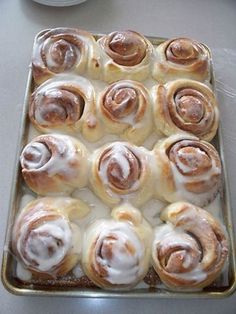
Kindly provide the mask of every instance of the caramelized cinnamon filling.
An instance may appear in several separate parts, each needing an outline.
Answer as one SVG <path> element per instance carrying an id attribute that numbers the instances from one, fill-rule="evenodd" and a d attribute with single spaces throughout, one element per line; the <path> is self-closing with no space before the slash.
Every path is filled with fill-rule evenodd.
<path id="1" fill-rule="evenodd" d="M 123 165 L 121 160 L 119 160 L 119 156 L 115 156 L 114 150 L 112 148 L 107 150 L 101 155 L 98 167 L 98 169 L 100 172 L 102 164 L 107 163 L 106 173 L 107 179 L 108 177 L 109 184 L 121 190 L 127 190 L 131 189 L 135 182 L 138 181 L 141 175 L 142 169 L 141 161 L 139 159 L 134 153 L 127 148 L 126 147 L 124 151 L 120 152 L 122 158 L 126 158 L 125 159 L 127 163 L 128 169 L 124 169 L 124 165 Z"/>
<path id="2" fill-rule="evenodd" d="M 186 231 L 186 233 L 192 237 L 196 243 L 199 249 L 199 251 L 201 254 L 199 258 L 199 262 L 201 262 L 203 258 L 204 253 L 204 249 L 202 245 L 200 240 L 199 239 L 195 234 L 189 231 Z"/>
<path id="3" fill-rule="evenodd" d="M 107 109 L 112 116 L 119 119 L 127 116 L 131 114 L 136 112 L 138 99 L 137 98 L 137 94 L 134 88 L 128 87 L 117 88 L 116 85 L 107 92 L 104 98 L 103 106 Z"/>
<path id="4" fill-rule="evenodd" d="M 117 64 L 127 66 L 133 66 L 139 64 L 144 58 L 146 55 L 147 44 L 140 34 L 130 31 L 125 31 L 123 32 L 114 32 L 109 35 L 104 39 L 105 43 L 104 46 L 106 52 Z"/>
<path id="5" fill-rule="evenodd" d="M 201 261 L 203 252 L 201 244 L 197 238 L 190 233 L 186 232 L 182 235 L 183 239 L 183 243 L 180 244 L 176 242 L 173 235 L 171 239 L 165 239 L 160 243 L 160 247 L 157 247 L 157 257 L 165 271 L 172 273 L 182 273 L 189 272 L 196 268 Z"/>
<path id="6" fill-rule="evenodd" d="M 186 254 L 190 253 L 184 249 L 181 249 L 181 247 L 178 248 L 175 248 L 169 255 L 165 257 L 164 262 L 164 267 L 166 271 L 173 273 L 179 273 L 186 272 L 190 270 L 188 266 L 188 268 L 184 268 L 183 265 L 185 261 L 186 257 Z M 191 266 L 193 266 L 192 264 Z"/>
<path id="7" fill-rule="evenodd" d="M 59 39 L 59 40 L 55 42 L 51 45 L 50 50 L 49 52 L 53 60 L 57 65 L 62 66 L 64 65 L 65 60 L 69 63 L 64 66 L 64 70 L 67 70 L 71 68 L 75 62 L 77 57 L 76 51 L 74 46 L 63 39 Z M 55 71 L 57 70 L 55 67 Z"/>
<path id="8" fill-rule="evenodd" d="M 62 29 L 58 29 L 54 30 L 45 33 L 45 35 L 41 38 L 42 42 L 41 50 L 40 52 L 42 60 L 46 68 L 55 73 L 59 73 L 71 70 L 75 65 L 80 55 L 83 43 L 74 31 L 73 29 L 71 34 L 68 30 L 64 33 Z"/>
<path id="9" fill-rule="evenodd" d="M 196 43 L 189 39 L 181 38 L 183 39 L 177 39 L 172 41 L 167 47 L 165 52 L 167 60 L 171 61 L 172 62 L 181 64 L 185 65 L 193 63 L 199 56 L 202 52 L 201 48 Z"/>
<path id="10" fill-rule="evenodd" d="M 200 175 L 208 171 L 212 166 L 212 162 L 211 158 L 208 153 L 201 144 L 196 141 L 185 140 L 176 143 L 169 148 L 168 154 L 169 158 L 176 166 L 181 174 L 186 175 Z"/>
<path id="11" fill-rule="evenodd" d="M 117 237 L 115 235 L 112 235 L 108 236 L 104 239 L 98 251 L 98 256 L 102 259 L 106 260 L 108 263 L 109 266 L 109 261 L 112 259 L 113 255 L 112 246 L 113 248 L 114 242 L 118 241 L 117 240 Z"/>
<path id="12" fill-rule="evenodd" d="M 35 113 L 36 119 L 38 115 L 45 121 L 50 125 L 60 125 L 65 123 L 66 120 L 69 124 L 75 122 L 79 120 L 83 114 L 85 105 L 85 102 L 82 96 L 74 93 L 65 89 L 61 88 L 62 89 L 52 89 L 45 93 L 42 98 L 39 104 L 35 104 L 36 108 L 35 109 Z M 40 124 L 45 124 L 44 122 Z"/>
<path id="13" fill-rule="evenodd" d="M 195 90 L 188 88 L 177 91 L 174 96 L 174 103 L 175 101 L 177 111 L 179 115 L 185 122 L 192 123 L 199 123 L 202 119 L 205 113 L 205 103 L 206 101 L 203 95 L 199 92 Z"/>

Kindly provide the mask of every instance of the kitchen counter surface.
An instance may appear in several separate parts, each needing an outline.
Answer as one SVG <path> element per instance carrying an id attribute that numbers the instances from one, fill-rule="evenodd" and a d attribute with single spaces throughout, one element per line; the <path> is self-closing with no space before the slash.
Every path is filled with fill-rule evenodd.
<path id="1" fill-rule="evenodd" d="M 159 0 L 138 1 L 132 0 L 90 0 L 80 5 L 64 8 L 53 8 L 37 4 L 29 0 L 1 0 L 0 5 L 1 18 L 0 23 L 0 93 L 1 97 L 0 108 L 0 134 L 1 138 L 0 161 L 0 171 L 1 185 L 0 189 L 1 209 L 0 229 L 2 235 L 0 239 L 0 253 L 2 257 L 5 230 L 7 221 L 12 175 L 14 167 L 16 147 L 23 101 L 34 35 L 42 29 L 60 26 L 79 27 L 94 32 L 104 33 L 116 30 L 134 29 L 146 35 L 166 37 L 191 37 L 205 43 L 212 49 L 217 81 L 217 89 L 220 106 L 226 163 L 228 168 L 231 193 L 232 210 L 236 209 L 236 169 L 235 165 L 236 137 L 236 37 L 235 33 L 236 25 L 236 1 L 232 0 L 221 1 L 217 0 L 183 0 L 175 1 L 167 0 L 163 1 Z M 13 313 L 21 314 L 30 313 L 36 314 L 41 313 L 47 314 L 52 313 L 111 313 L 115 314 L 122 313 L 160 313 L 223 314 L 236 313 L 236 293 L 228 298 L 219 300 L 211 300 L 159 299 L 155 300 L 143 299 L 136 300 L 132 299 L 77 299 L 12 296 L 0 283 L 0 313 L 8 314 Z M 234 226 L 236 222 L 236 216 L 234 212 Z"/>

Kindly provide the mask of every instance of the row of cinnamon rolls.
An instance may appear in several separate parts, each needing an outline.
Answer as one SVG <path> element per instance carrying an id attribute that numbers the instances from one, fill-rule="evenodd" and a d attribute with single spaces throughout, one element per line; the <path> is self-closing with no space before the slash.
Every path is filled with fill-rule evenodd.
<path id="1" fill-rule="evenodd" d="M 29 187 L 39 195 L 47 195 L 65 193 L 69 194 L 78 188 L 88 187 L 106 204 L 111 208 L 125 201 L 139 207 L 152 198 L 156 198 L 163 201 L 172 202 L 185 200 L 200 206 L 204 206 L 210 203 L 218 193 L 221 183 L 221 162 L 217 151 L 210 143 L 200 140 L 196 137 L 179 134 L 159 140 L 151 151 L 143 147 L 134 145 L 127 142 L 114 142 L 106 144 L 90 153 L 87 149 L 78 139 L 65 135 L 50 134 L 38 136 L 25 146 L 21 155 L 22 174 Z"/>
<path id="2" fill-rule="evenodd" d="M 155 48 L 148 39 L 141 34 L 133 31 L 116 31 L 104 36 L 97 41 L 91 34 L 83 30 L 68 28 L 57 28 L 40 32 L 36 38 L 34 43 L 32 61 L 32 67 L 34 79 L 38 85 L 59 73 L 75 73 L 108 82 L 113 82 L 122 79 L 130 79 L 142 81 L 151 76 L 156 80 L 160 82 L 164 82 L 178 78 L 189 78 L 200 81 L 205 81 L 210 79 L 210 57 L 208 49 L 202 44 L 196 41 L 186 38 L 177 38 L 163 42 Z"/>
<path id="3" fill-rule="evenodd" d="M 143 83 L 130 80 L 121 80 L 107 86 L 100 82 L 99 90 L 86 78 L 79 76 L 58 75 L 57 77 L 47 81 L 36 89 L 31 96 L 29 107 L 29 116 L 32 123 L 42 133 L 59 132 L 75 135 L 81 134 L 88 141 L 95 142 L 107 134 L 114 134 L 125 140 L 141 146 L 153 131 L 160 135 L 168 136 L 178 133 L 192 134 L 202 139 L 209 141 L 215 136 L 219 122 L 218 104 L 212 90 L 205 84 L 192 80 L 180 79 L 163 84 L 153 85 L 149 88 L 145 87 Z"/>
<path id="4" fill-rule="evenodd" d="M 129 204 L 123 204 L 113 209 L 110 217 L 91 222 L 82 230 L 79 222 L 89 215 L 90 207 L 80 200 L 67 197 L 44 197 L 30 202 L 21 210 L 17 217 L 13 228 L 12 249 L 14 254 L 34 278 L 55 279 L 65 276 L 79 263 L 83 271 L 96 286 L 106 289 L 130 289 L 137 285 L 145 276 L 152 265 L 163 283 L 171 289 L 201 289 L 211 284 L 220 274 L 227 258 L 228 250 L 228 243 L 226 234 L 220 223 L 208 212 L 189 203 L 183 202 L 172 203 L 161 211 L 161 216 L 162 223 L 153 230 L 140 211 Z"/>

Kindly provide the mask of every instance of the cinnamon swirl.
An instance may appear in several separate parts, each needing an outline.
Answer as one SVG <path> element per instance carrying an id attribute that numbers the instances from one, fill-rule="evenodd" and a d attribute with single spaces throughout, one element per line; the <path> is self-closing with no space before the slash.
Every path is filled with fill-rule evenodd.
<path id="1" fill-rule="evenodd" d="M 114 82 L 121 79 L 131 79 L 140 81 L 146 79 L 150 72 L 150 65 L 151 55 L 153 51 L 152 44 L 142 35 L 136 32 L 128 30 L 129 31 L 116 31 L 102 37 L 98 42 L 100 44 L 102 57 L 103 67 L 103 79 L 108 82 Z"/>
<path id="2" fill-rule="evenodd" d="M 112 206 L 119 204 L 123 200 L 127 200 L 136 206 L 144 203 L 152 196 L 153 190 L 152 184 L 153 180 L 152 165 L 154 162 L 151 158 L 151 156 L 146 149 L 132 145 L 126 142 L 114 142 L 103 147 L 95 151 L 92 157 L 92 164 L 90 178 L 90 183 L 93 190 L 107 205 Z"/>
<path id="3" fill-rule="evenodd" d="M 215 148 L 208 142 L 202 141 L 195 137 L 182 135 L 176 135 L 159 141 L 153 150 L 156 157 L 157 167 L 157 179 L 156 190 L 158 198 L 171 202 L 186 200 L 198 206 L 204 206 L 210 203 L 215 197 L 219 190 L 221 182 L 221 164 L 219 156 Z"/>
<path id="4" fill-rule="evenodd" d="M 182 202 L 178 202 L 167 206 L 161 214 L 161 219 L 165 224 L 158 226 L 155 230 L 152 251 L 153 266 L 160 277 L 163 283 L 172 289 L 201 289 L 211 284 L 219 275 L 222 270 L 228 254 L 228 241 L 221 225 L 211 214 L 204 210 L 189 203 Z"/>
<path id="5" fill-rule="evenodd" d="M 194 40 L 187 38 L 176 38 L 174 39 L 168 40 L 159 45 L 156 49 L 156 61 L 153 67 L 153 76 L 158 82 L 163 83 L 176 79 L 180 78 L 184 78 L 193 79 L 199 81 L 204 81 L 210 79 L 210 57 L 208 49 L 202 44 Z"/>
<path id="6" fill-rule="evenodd" d="M 47 135 L 42 135 L 35 138 L 30 143 L 26 145 L 22 152 L 20 159 L 23 177 L 28 186 L 36 193 L 42 195 L 47 195 L 53 193 L 69 193 L 78 187 L 83 187 L 87 184 L 88 178 L 88 153 L 84 145 L 74 138 L 66 135 L 51 134 Z"/>
<path id="7" fill-rule="evenodd" d="M 81 132 L 86 139 L 90 141 L 97 141 L 102 135 L 102 131 L 100 123 L 96 117 L 96 111 L 93 85 L 86 79 L 80 76 L 66 75 L 58 75 L 57 77 L 47 81 L 38 87 L 31 96 L 29 111 L 29 117 L 34 126 L 40 131 L 46 133 L 54 131 L 73 133 L 77 133 Z"/>
<path id="8" fill-rule="evenodd" d="M 157 129 L 165 135 L 167 136 L 179 133 L 187 132 L 199 137 L 201 139 L 211 141 L 215 135 L 219 124 L 219 115 L 216 98 L 215 98 L 214 94 L 210 88 L 202 83 L 191 80 L 183 79 L 170 82 L 164 85 L 158 85 L 153 88 L 154 107 L 155 121 Z"/>
<path id="9" fill-rule="evenodd" d="M 86 73 L 93 78 L 98 79 L 101 65 L 99 61 L 99 49 L 95 40 L 91 34 L 85 31 L 73 28 L 56 28 L 49 30 L 45 30 L 39 33 L 34 42 L 32 60 L 32 68 L 34 80 L 38 85 L 42 83 L 56 74 L 68 72 L 74 72 L 80 74 Z"/>
<path id="10" fill-rule="evenodd" d="M 103 91 L 98 102 L 98 112 L 100 113 L 101 119 L 105 125 L 107 131 L 115 134 L 119 134 L 123 139 L 138 145 L 144 141 L 150 133 L 152 129 L 152 122 L 151 101 L 147 89 L 139 82 L 128 80 L 123 80 L 112 84 Z"/>
<path id="11" fill-rule="evenodd" d="M 30 202 L 22 209 L 17 217 L 13 227 L 12 240 L 12 246 L 13 252 L 22 264 L 35 275 L 41 278 L 50 277 L 55 278 L 66 275 L 78 262 L 81 256 L 82 242 L 82 235 L 79 227 L 73 221 L 75 218 L 80 219 L 84 217 L 88 214 L 89 210 L 88 206 L 79 200 L 66 197 L 59 197 L 55 198 L 49 197 L 45 197 Z"/>
<path id="12" fill-rule="evenodd" d="M 83 268 L 88 277 L 97 285 L 105 289 L 129 289 L 135 286 L 146 274 L 149 266 L 151 241 L 152 235 L 152 229 L 142 216 L 138 210 L 127 204 L 114 209 L 111 214 L 114 219 L 108 219 L 98 220 L 91 225 L 86 231 L 84 239 L 82 262 Z"/>

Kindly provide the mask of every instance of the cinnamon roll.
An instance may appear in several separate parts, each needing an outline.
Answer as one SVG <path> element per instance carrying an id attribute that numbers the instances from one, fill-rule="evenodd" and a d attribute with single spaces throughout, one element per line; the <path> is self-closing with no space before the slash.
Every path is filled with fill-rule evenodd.
<path id="1" fill-rule="evenodd" d="M 156 50 L 156 62 L 154 62 L 153 71 L 153 77 L 157 80 L 162 83 L 176 79 L 181 78 L 186 78 L 195 80 L 200 81 L 210 80 L 210 55 L 208 49 L 202 44 L 194 40 L 187 38 L 176 38 L 174 39 L 168 40 L 159 45 Z"/>
<path id="2" fill-rule="evenodd" d="M 77 133 L 81 132 L 84 137 L 90 141 L 97 141 L 102 135 L 102 130 L 99 122 L 96 117 L 96 111 L 93 86 L 90 81 L 80 76 L 66 75 L 58 75 L 58 76 L 47 81 L 38 87 L 34 92 L 31 97 L 29 109 L 29 117 L 34 126 L 40 131 L 46 133 L 54 131 Z"/>
<path id="3" fill-rule="evenodd" d="M 99 197 L 109 206 L 113 206 L 119 204 L 122 200 L 127 200 L 136 206 L 139 206 L 151 198 L 153 190 L 153 180 L 152 165 L 154 162 L 151 158 L 150 154 L 143 148 L 132 145 L 126 142 L 114 142 L 103 147 L 95 151 L 92 157 L 91 173 L 89 176 L 91 186 L 93 191 Z"/>
<path id="4" fill-rule="evenodd" d="M 36 193 L 42 195 L 47 195 L 53 193 L 70 193 L 76 188 L 82 187 L 86 186 L 88 178 L 88 170 L 89 166 L 88 161 L 88 153 L 84 145 L 74 138 L 69 136 L 54 134 L 50 134 L 48 135 L 42 135 L 35 138 L 30 143 L 26 145 L 21 154 L 20 160 L 22 168 L 22 174 L 28 186 Z"/>
<path id="5" fill-rule="evenodd" d="M 211 89 L 202 83 L 186 79 L 175 80 L 164 85 L 158 85 L 153 88 L 154 107 L 155 121 L 157 129 L 165 135 L 169 136 L 173 134 L 187 132 L 199 137 L 201 139 L 211 141 L 215 135 L 219 124 L 219 116 L 216 99 Z"/>
<path id="6" fill-rule="evenodd" d="M 123 80 L 112 84 L 103 91 L 98 102 L 98 112 L 100 113 L 101 119 L 104 123 L 108 132 L 120 135 L 123 139 L 138 145 L 144 141 L 150 133 L 152 129 L 152 116 L 150 98 L 147 90 L 141 83 L 129 80 Z"/>
<path id="7" fill-rule="evenodd" d="M 88 227 L 85 233 L 83 245 L 82 265 L 85 273 L 96 285 L 104 289 L 129 289 L 135 286 L 147 273 L 150 261 L 150 251 L 152 235 L 152 230 L 150 226 L 144 219 L 139 211 L 127 203 L 114 209 L 111 214 L 113 219 L 104 219 L 98 220 Z"/>
<path id="8" fill-rule="evenodd" d="M 98 42 L 100 44 L 102 57 L 103 67 L 104 72 L 103 77 L 104 80 L 110 82 L 114 82 L 121 79 L 131 79 L 140 81 L 146 79 L 150 72 L 150 65 L 151 57 L 153 50 L 152 44 L 142 35 L 136 32 L 128 30 L 129 31 L 116 31 L 102 37 Z"/>
<path id="9" fill-rule="evenodd" d="M 161 214 L 161 218 L 165 224 L 159 226 L 155 229 L 152 253 L 153 266 L 163 282 L 166 285 L 172 289 L 201 289 L 211 284 L 219 275 L 222 270 L 228 254 L 228 241 L 221 225 L 210 213 L 189 203 L 182 202 L 178 202 L 167 206 Z"/>
<path id="10" fill-rule="evenodd" d="M 215 148 L 209 143 L 192 136 L 176 135 L 159 141 L 153 150 L 156 157 L 157 166 L 156 168 L 158 173 L 157 176 L 156 192 L 159 199 L 163 199 L 169 202 L 185 200 L 202 207 L 210 203 L 218 193 L 221 182 L 221 164 L 219 156 Z"/>
<path id="11" fill-rule="evenodd" d="M 34 42 L 32 60 L 32 68 L 34 80 L 38 85 L 55 75 L 55 74 L 67 72 L 74 72 L 80 74 L 86 73 L 93 78 L 98 79 L 101 65 L 99 61 L 99 49 L 95 40 L 91 34 L 85 31 L 73 28 L 56 28 L 49 30 L 45 30 L 39 33 Z"/>
<path id="12" fill-rule="evenodd" d="M 55 278 L 66 275 L 78 262 L 81 257 L 82 243 L 82 236 L 80 228 L 75 224 L 74 219 L 81 219 L 87 215 L 89 211 L 88 205 L 79 200 L 66 197 L 59 197 L 55 198 L 49 197 L 35 199 L 29 203 L 22 209 L 17 217 L 13 227 L 12 240 L 12 249 L 19 262 L 23 263 L 24 267 L 32 272 L 32 274 L 41 278 L 45 278 L 50 277 Z"/>

